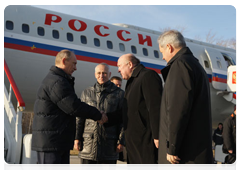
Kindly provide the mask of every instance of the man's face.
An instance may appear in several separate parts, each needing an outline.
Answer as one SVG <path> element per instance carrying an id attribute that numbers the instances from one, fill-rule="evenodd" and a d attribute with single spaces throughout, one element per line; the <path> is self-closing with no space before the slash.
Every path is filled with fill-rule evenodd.
<path id="1" fill-rule="evenodd" d="M 118 67 L 118 71 L 121 75 L 123 79 L 127 80 L 130 79 L 132 72 L 129 66 L 128 67 L 129 63 L 130 62 L 125 62 L 127 61 L 122 58 L 119 58 L 117 65 Z"/>
<path id="2" fill-rule="evenodd" d="M 109 72 L 108 67 L 103 65 L 98 65 L 95 69 L 95 77 L 97 80 L 97 81 L 100 85 L 106 83 L 109 79 L 111 75 L 111 72 Z"/>
<path id="3" fill-rule="evenodd" d="M 76 63 L 77 65 L 77 60 L 75 55 L 73 53 L 70 58 L 67 60 L 68 59 L 64 59 L 65 61 L 64 62 L 64 66 L 63 70 L 69 75 L 72 75 L 73 72 L 77 70 Z"/>
<path id="4" fill-rule="evenodd" d="M 164 48 L 159 45 L 159 49 L 163 56 L 163 58 L 162 59 L 166 61 L 168 63 L 171 59 L 173 56 L 171 53 L 169 48 L 171 47 L 167 46 Z"/>
<path id="5" fill-rule="evenodd" d="M 122 81 L 115 79 L 111 81 L 118 87 L 121 88 L 122 82 Z"/>

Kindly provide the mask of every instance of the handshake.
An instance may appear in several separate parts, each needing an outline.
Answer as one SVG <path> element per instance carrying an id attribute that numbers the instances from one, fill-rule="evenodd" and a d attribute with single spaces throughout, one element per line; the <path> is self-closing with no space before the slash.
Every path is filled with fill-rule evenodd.
<path id="1" fill-rule="evenodd" d="M 102 125 L 107 122 L 108 122 L 108 118 L 105 112 L 104 111 L 100 111 L 102 115 L 102 116 L 101 120 L 98 120 L 97 122 Z"/>

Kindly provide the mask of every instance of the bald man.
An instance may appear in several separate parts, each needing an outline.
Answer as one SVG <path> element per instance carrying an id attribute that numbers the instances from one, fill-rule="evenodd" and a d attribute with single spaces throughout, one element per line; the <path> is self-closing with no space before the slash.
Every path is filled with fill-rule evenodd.
<path id="1" fill-rule="evenodd" d="M 118 67 L 118 71 L 121 75 L 123 79 L 128 80 L 125 90 L 125 102 L 123 108 L 123 121 L 124 125 L 126 146 L 128 159 L 128 163 L 133 164 L 152 164 L 157 163 L 157 157 L 158 139 L 159 127 L 160 107 L 162 91 L 162 81 L 158 74 L 155 71 L 147 69 L 141 64 L 140 65 L 140 60 L 131 54 L 125 54 L 119 58 L 117 65 Z"/>
<path id="2" fill-rule="evenodd" d="M 98 124 L 89 119 L 79 118 L 76 119 L 77 124 L 75 145 L 74 147 L 78 150 L 80 150 L 79 156 L 82 160 L 82 164 L 116 164 L 117 160 L 119 157 L 119 152 L 122 152 L 124 143 L 123 127 L 122 122 L 122 106 L 124 98 L 124 91 L 119 88 L 113 83 L 109 80 L 111 75 L 110 67 L 105 63 L 99 63 L 95 68 L 95 77 L 97 82 L 92 86 L 87 88 L 82 92 L 81 96 L 81 100 L 92 106 L 96 107 L 100 110 L 103 110 L 107 115 L 109 119 L 107 123 L 103 125 Z"/>

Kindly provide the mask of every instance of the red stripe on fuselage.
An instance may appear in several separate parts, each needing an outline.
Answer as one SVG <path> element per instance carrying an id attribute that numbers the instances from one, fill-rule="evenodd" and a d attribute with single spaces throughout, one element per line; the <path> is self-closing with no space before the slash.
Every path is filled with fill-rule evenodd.
<path id="1" fill-rule="evenodd" d="M 17 50 L 29 52 L 41 54 L 47 55 L 56 56 L 58 52 L 56 51 L 49 50 L 38 48 L 36 47 L 32 49 L 31 47 L 27 46 L 14 44 L 8 43 L 5 42 L 4 45 L 5 48 L 8 48 Z"/>
<path id="2" fill-rule="evenodd" d="M 227 80 L 222 78 L 214 77 L 213 76 L 212 81 L 214 81 L 223 83 L 227 83 Z"/>
<path id="3" fill-rule="evenodd" d="M 4 46 L 6 48 L 8 48 L 23 51 L 35 53 L 47 55 L 53 56 L 55 57 L 57 55 L 58 51 L 55 51 L 43 49 L 36 47 L 31 48 L 30 46 L 19 45 L 15 44 L 7 43 L 5 41 Z M 86 61 L 86 62 L 101 63 L 105 63 L 112 66 L 117 66 L 117 62 L 103 59 L 94 58 L 92 57 L 88 57 L 80 55 L 76 55 L 77 60 Z M 161 70 L 160 69 L 150 68 L 146 67 L 149 69 L 151 69 L 155 71 L 159 74 L 161 74 Z"/>

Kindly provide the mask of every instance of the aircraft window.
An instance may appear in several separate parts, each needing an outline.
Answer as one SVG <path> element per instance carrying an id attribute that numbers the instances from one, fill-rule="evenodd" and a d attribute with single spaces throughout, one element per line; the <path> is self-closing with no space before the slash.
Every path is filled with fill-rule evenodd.
<path id="1" fill-rule="evenodd" d="M 155 58 L 159 58 L 159 54 L 157 50 L 154 50 L 154 54 Z"/>
<path id="2" fill-rule="evenodd" d="M 205 68 L 209 68 L 209 64 L 208 61 L 204 60 L 204 62 Z"/>
<path id="3" fill-rule="evenodd" d="M 94 45 L 98 47 L 100 46 L 100 40 L 98 38 L 94 38 Z"/>
<path id="4" fill-rule="evenodd" d="M 230 58 L 226 56 L 223 56 L 225 60 L 227 67 L 229 67 L 230 65 L 234 65 L 233 64 Z"/>
<path id="5" fill-rule="evenodd" d="M 71 33 L 67 33 L 67 40 L 72 42 L 73 40 L 73 34 Z"/>
<path id="6" fill-rule="evenodd" d="M 26 24 L 22 24 L 22 31 L 25 33 L 29 33 L 29 25 Z"/>
<path id="7" fill-rule="evenodd" d="M 13 22 L 11 21 L 6 21 L 6 28 L 9 30 L 13 30 L 14 26 Z"/>
<path id="8" fill-rule="evenodd" d="M 148 50 L 145 48 L 143 48 L 143 54 L 146 56 L 148 56 Z"/>
<path id="9" fill-rule="evenodd" d="M 135 46 L 131 46 L 131 50 L 133 54 L 136 54 L 137 52 L 137 50 Z"/>
<path id="10" fill-rule="evenodd" d="M 57 30 L 53 30 L 52 33 L 53 38 L 58 39 L 59 39 L 59 31 Z"/>
<path id="11" fill-rule="evenodd" d="M 125 47 L 123 43 L 119 43 L 119 47 L 120 51 L 125 51 Z"/>
<path id="12" fill-rule="evenodd" d="M 86 36 L 82 35 L 81 34 L 80 39 L 82 44 L 87 44 L 87 40 Z"/>
<path id="13" fill-rule="evenodd" d="M 111 41 L 107 41 L 107 46 L 109 49 L 113 49 L 113 45 Z"/>
<path id="14" fill-rule="evenodd" d="M 220 62 L 221 61 L 217 61 L 217 64 L 220 69 L 222 68 L 222 66 Z"/>
<path id="15" fill-rule="evenodd" d="M 43 36 L 44 36 L 45 32 L 43 27 L 38 27 L 38 35 Z"/>

